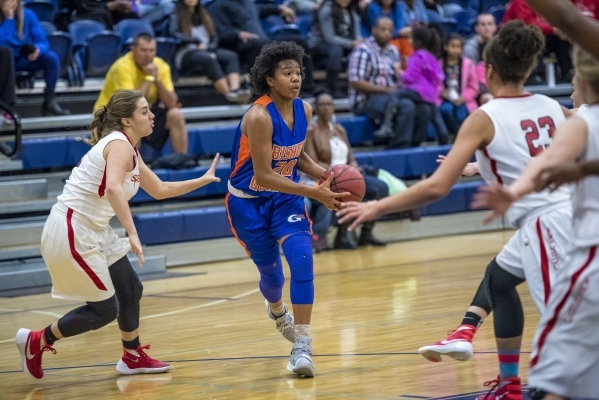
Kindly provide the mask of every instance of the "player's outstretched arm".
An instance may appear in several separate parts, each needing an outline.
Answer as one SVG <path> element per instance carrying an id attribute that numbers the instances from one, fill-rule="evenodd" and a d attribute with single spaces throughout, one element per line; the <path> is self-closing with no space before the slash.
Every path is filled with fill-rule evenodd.
<path id="1" fill-rule="evenodd" d="M 445 197 L 460 176 L 477 149 L 490 142 L 493 136 L 493 125 L 487 114 L 479 110 L 470 115 L 462 125 L 452 148 L 445 159 L 431 177 L 421 181 L 409 188 L 405 191 L 383 199 L 365 203 L 349 202 L 342 204 L 342 210 L 337 213 L 340 223 L 353 220 L 349 228 L 351 230 L 361 223 L 366 221 L 375 220 L 386 214 L 404 211 L 419 207 Z"/>
<path id="2" fill-rule="evenodd" d="M 175 197 L 188 193 L 213 182 L 219 182 L 221 179 L 215 176 L 216 168 L 220 157 L 217 153 L 208 171 L 201 177 L 189 180 L 173 182 L 163 182 L 140 158 L 140 185 L 149 195 L 158 200 Z"/>
<path id="3" fill-rule="evenodd" d="M 466 165 L 466 166 L 462 172 L 463 177 L 464 176 L 472 176 L 479 173 L 479 171 L 478 162 L 471 162 Z M 440 165 L 446 158 L 446 156 L 442 155 L 438 155 L 436 162 Z"/>
<path id="4" fill-rule="evenodd" d="M 599 57 L 599 41 L 595 38 L 599 37 L 599 22 L 582 14 L 574 5 L 570 0 L 527 0 L 528 3 L 538 12 L 542 15 L 554 26 L 560 29 L 571 39 L 583 48 L 597 57 Z"/>
<path id="5" fill-rule="evenodd" d="M 496 217 L 505 213 L 513 202 L 543 186 L 542 181 L 539 180 L 543 171 L 577 159 L 586 145 L 588 131 L 586 123 L 581 118 L 570 118 L 560 125 L 555 133 L 552 145 L 547 148 L 543 153 L 533 159 L 524 170 L 517 180 L 508 187 L 498 186 L 499 185 L 481 187 L 474 197 L 472 209 L 488 208 L 492 211 L 485 219 L 486 224 Z"/>

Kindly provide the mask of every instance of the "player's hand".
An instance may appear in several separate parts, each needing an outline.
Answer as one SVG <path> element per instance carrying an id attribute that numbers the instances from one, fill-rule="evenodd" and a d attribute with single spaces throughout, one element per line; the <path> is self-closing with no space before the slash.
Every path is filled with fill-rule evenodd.
<path id="1" fill-rule="evenodd" d="M 336 193 L 330 190 L 330 184 L 335 174 L 331 172 L 329 176 L 322 184 L 318 185 L 314 198 L 324 204 L 328 209 L 333 210 L 341 210 L 341 201 L 338 199 L 345 197 L 350 196 L 349 192 Z"/>
<path id="2" fill-rule="evenodd" d="M 490 186 L 485 186 L 479 187 L 477 193 L 474 194 L 473 201 L 470 208 L 477 209 L 489 208 L 492 211 L 484 218 L 484 223 L 487 224 L 497 217 L 505 213 L 516 199 L 515 195 L 510 192 L 507 188 L 501 185 L 494 185 Z"/>
<path id="3" fill-rule="evenodd" d="M 477 161 L 472 163 L 468 163 L 463 170 L 461 174 L 465 176 L 472 176 L 478 173 L 479 173 L 478 165 Z M 440 165 L 446 158 L 446 156 L 442 155 L 438 155 L 436 162 Z"/>
<path id="4" fill-rule="evenodd" d="M 538 176 L 535 183 L 535 190 L 540 191 L 548 187 L 553 191 L 560 187 L 562 185 L 568 183 L 575 182 L 585 177 L 580 165 L 575 163 L 567 163 L 551 167 L 546 168 L 541 171 Z"/>
<path id="5" fill-rule="evenodd" d="M 137 255 L 138 259 L 139 267 L 142 268 L 145 261 L 144 257 L 143 250 L 140 240 L 137 233 L 133 234 L 128 234 L 132 253 L 136 255 Z"/>
<path id="6" fill-rule="evenodd" d="M 217 153 L 210 167 L 202 177 L 209 180 L 208 184 L 209 183 L 216 182 L 220 182 L 221 180 L 220 178 L 215 175 L 217 166 L 220 158 L 220 154 L 218 153 Z"/>
<path id="7" fill-rule="evenodd" d="M 382 214 L 378 209 L 378 201 L 375 200 L 367 202 L 347 202 L 342 204 L 342 209 L 336 213 L 339 224 L 354 220 L 348 228 L 348 232 L 354 229 L 360 224 L 367 221 L 379 220 Z"/>

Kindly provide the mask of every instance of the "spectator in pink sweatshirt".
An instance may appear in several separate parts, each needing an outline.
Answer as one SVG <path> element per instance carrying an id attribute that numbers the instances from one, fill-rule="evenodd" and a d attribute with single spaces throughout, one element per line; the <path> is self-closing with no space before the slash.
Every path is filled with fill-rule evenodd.
<path id="1" fill-rule="evenodd" d="M 391 147 L 399 147 L 418 146 L 426 139 L 428 126 L 430 122 L 434 123 L 437 132 L 439 143 L 447 143 L 448 132 L 445 124 L 437 107 L 439 100 L 440 92 L 445 76 L 438 60 L 441 42 L 440 37 L 435 29 L 424 26 L 414 26 L 412 32 L 411 43 L 415 51 L 408 61 L 407 67 L 402 76 L 404 88 L 398 91 L 398 96 L 409 99 L 416 104 L 418 117 L 410 136 L 410 132 L 404 132 L 404 137 L 392 137 Z"/>

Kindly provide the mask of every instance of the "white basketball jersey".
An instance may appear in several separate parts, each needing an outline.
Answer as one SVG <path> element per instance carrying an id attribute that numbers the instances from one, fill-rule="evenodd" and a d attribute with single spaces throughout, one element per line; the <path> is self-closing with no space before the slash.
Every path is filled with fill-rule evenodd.
<path id="1" fill-rule="evenodd" d="M 574 192 L 572 197 L 573 211 L 573 243 L 579 247 L 589 247 L 599 244 L 599 176 L 593 175 L 579 181 L 574 187 Z M 579 162 L 595 160 L 599 160 L 599 105 L 593 105 L 583 112 L 579 112 L 576 116 L 586 122 L 588 130 L 587 144 L 580 157 Z"/>
<path id="2" fill-rule="evenodd" d="M 99 228 L 107 226 L 109 221 L 115 214 L 105 194 L 106 184 L 106 161 L 103 156 L 103 151 L 107 144 L 114 140 L 120 140 L 131 143 L 128 137 L 122 132 L 114 131 L 103 138 L 84 155 L 78 166 L 74 168 L 66 183 L 62 194 L 58 197 L 58 201 L 67 207 L 72 209 L 81 216 L 86 218 L 91 224 Z M 132 146 L 133 170 L 125 174 L 123 189 L 127 200 L 131 199 L 136 193 L 140 184 L 138 157 L 137 150 Z"/>
<path id="3" fill-rule="evenodd" d="M 497 98 L 480 107 L 489 117 L 492 121 L 494 126 L 494 136 L 491 142 L 485 149 L 475 151 L 481 176 L 489 183 L 499 183 L 507 186 L 513 183 L 529 163 L 533 157 L 544 151 L 547 146 L 551 144 L 553 134 L 557 126 L 565 120 L 563 112 L 559 103 L 543 95 L 532 95 L 528 94 L 521 97 L 503 98 Z M 570 201 L 571 191 L 566 186 L 553 192 L 545 191 L 538 193 L 532 193 L 515 202 L 506 214 L 507 220 L 512 227 L 517 229 L 531 211 L 562 202 Z"/>

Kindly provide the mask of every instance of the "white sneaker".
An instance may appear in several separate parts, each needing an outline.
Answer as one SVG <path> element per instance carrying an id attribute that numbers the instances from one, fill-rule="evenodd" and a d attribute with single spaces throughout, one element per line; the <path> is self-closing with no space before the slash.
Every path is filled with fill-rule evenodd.
<path id="1" fill-rule="evenodd" d="M 279 332 L 284 338 L 293 343 L 295 343 L 294 318 L 292 314 L 288 310 L 286 305 L 284 305 L 284 314 L 276 319 L 269 305 L 268 301 L 265 300 L 266 309 L 268 314 L 270 318 L 276 322 L 276 327 Z"/>
<path id="2" fill-rule="evenodd" d="M 313 351 L 311 345 L 312 339 L 307 336 L 300 336 L 299 340 L 294 345 L 292 349 L 290 359 L 286 368 L 287 370 L 295 373 L 301 376 L 310 377 L 315 377 L 315 368 L 313 363 L 311 357 Z"/>

